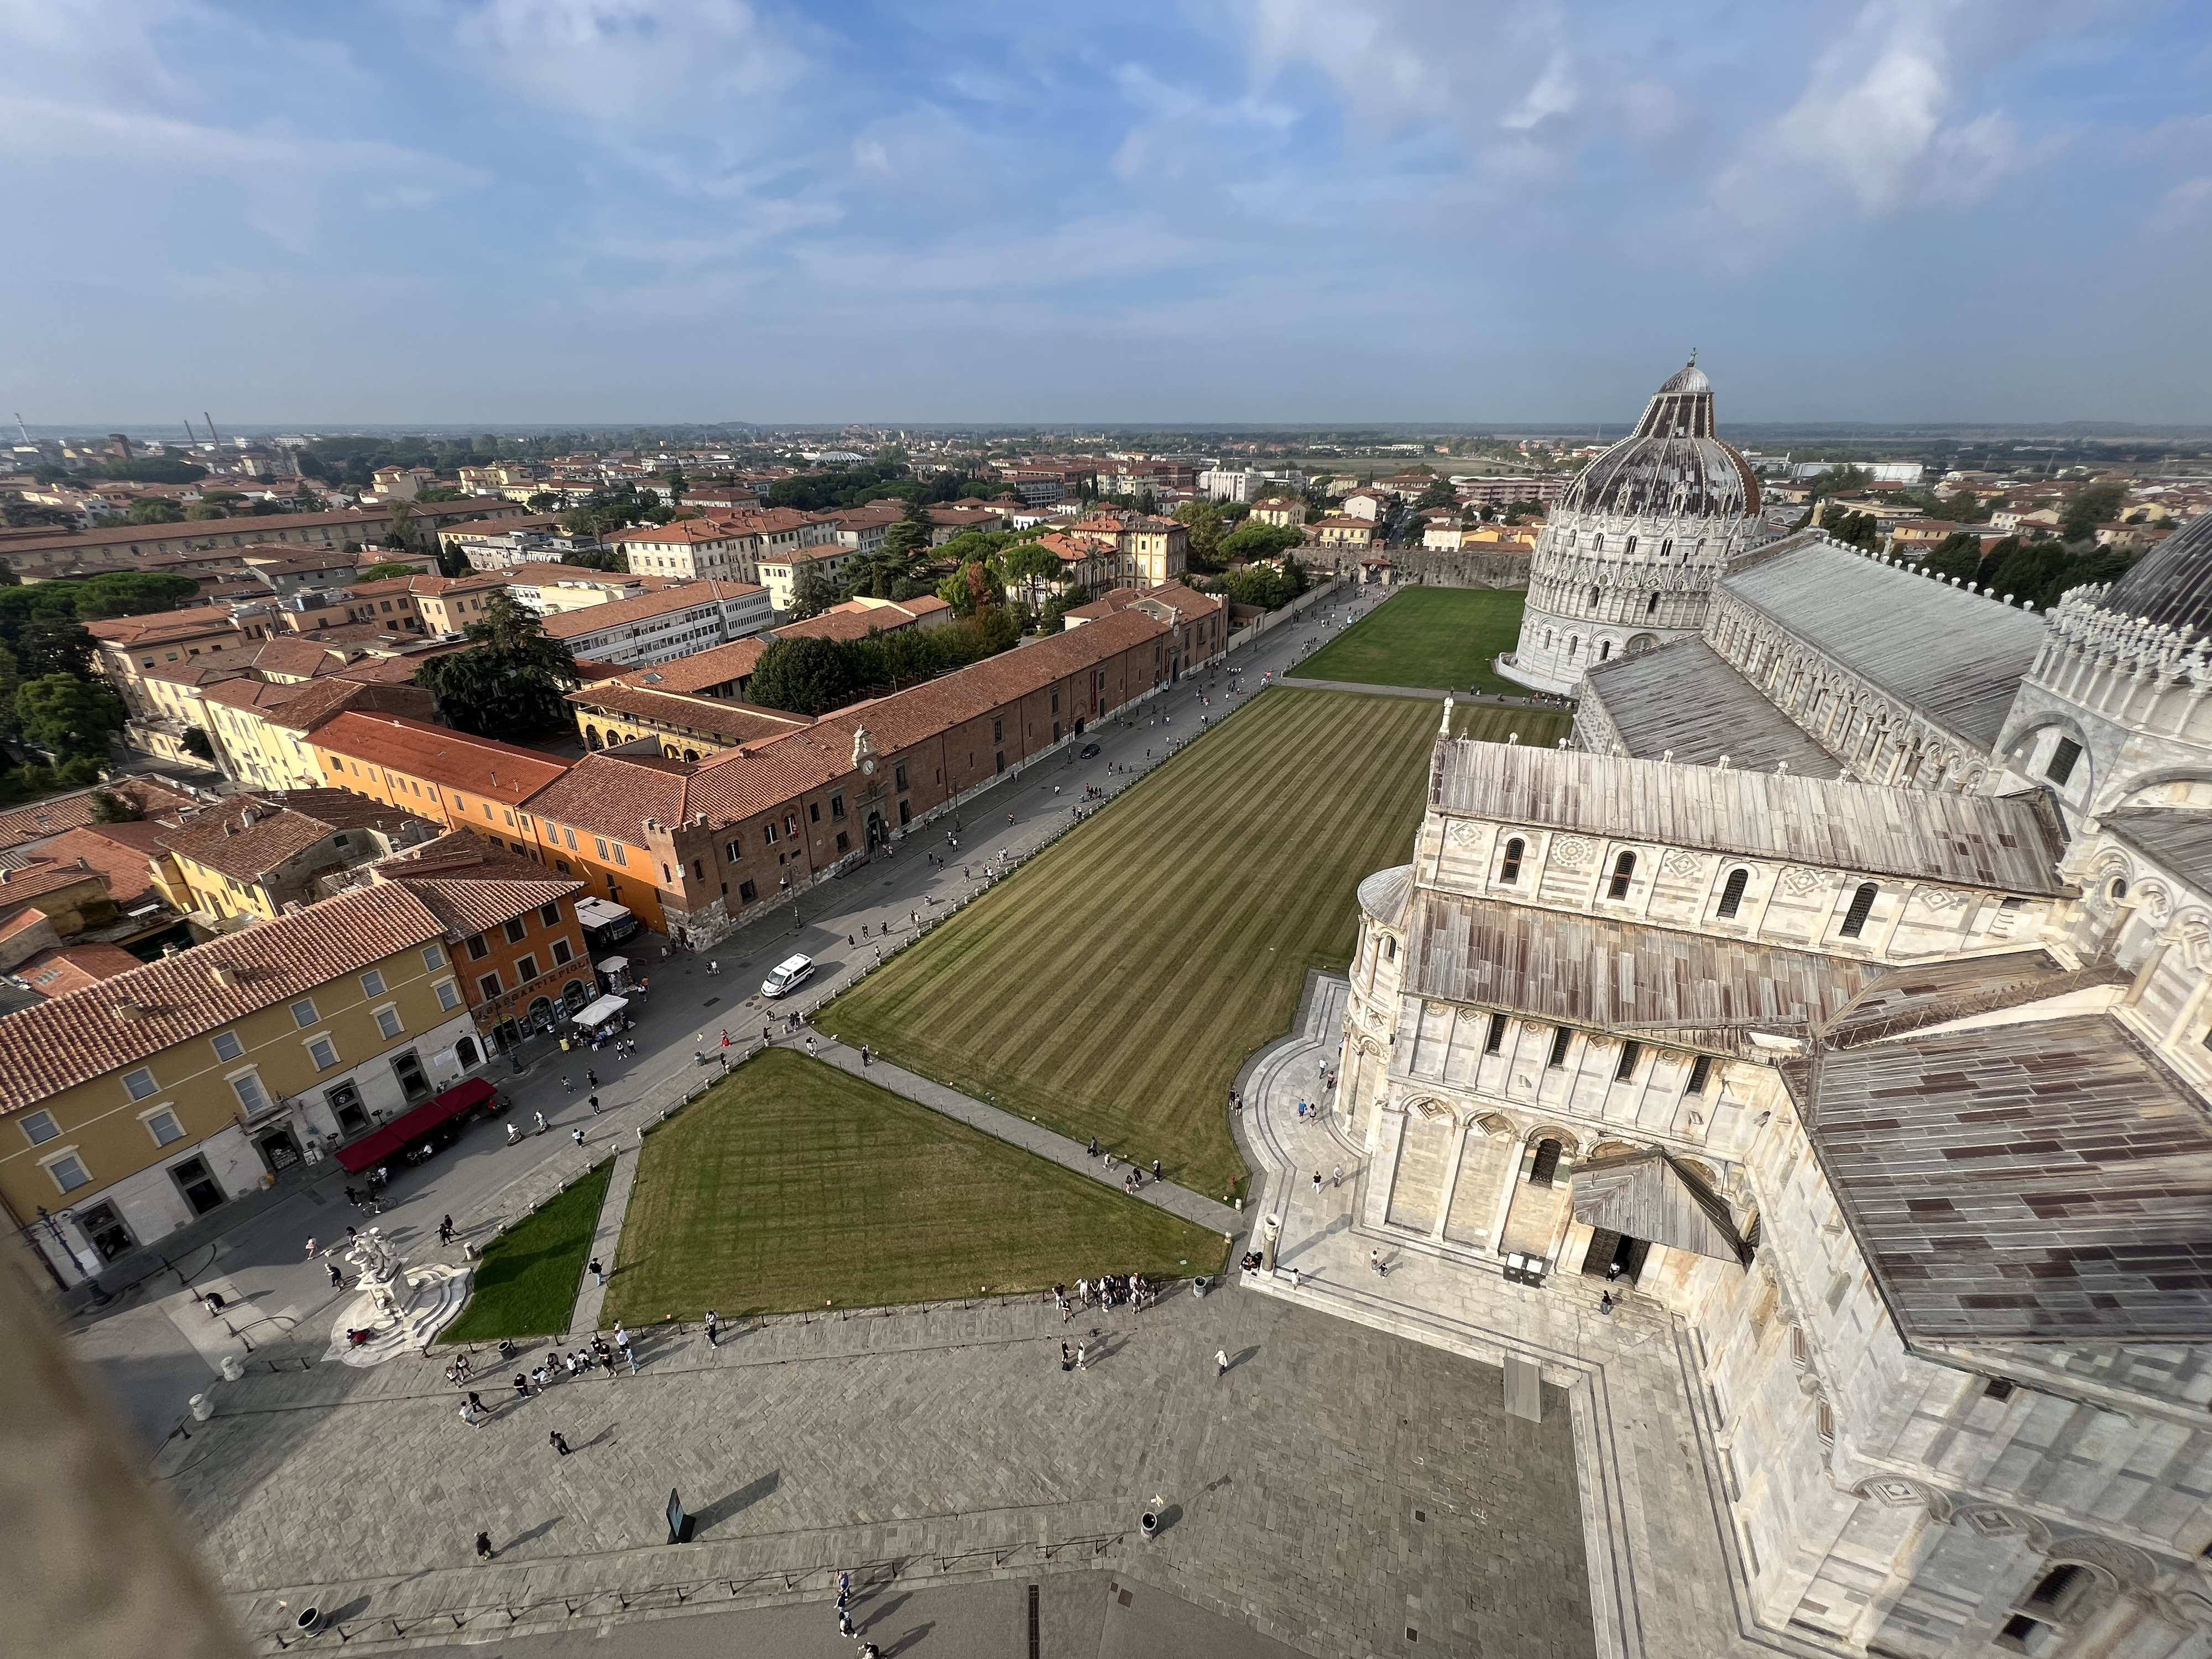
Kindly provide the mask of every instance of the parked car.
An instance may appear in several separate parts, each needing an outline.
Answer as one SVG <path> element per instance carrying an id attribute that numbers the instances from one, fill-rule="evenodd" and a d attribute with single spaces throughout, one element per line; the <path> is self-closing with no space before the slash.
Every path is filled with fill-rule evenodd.
<path id="1" fill-rule="evenodd" d="M 761 986 L 762 994 L 771 1000 L 783 997 L 813 975 L 815 966 L 812 958 L 804 955 L 795 955 L 775 965 Z"/>
<path id="2" fill-rule="evenodd" d="M 1087 759 L 1097 757 L 1101 751 L 1101 745 L 1094 740 L 1084 745 L 1079 752 L 1079 758 Z"/>

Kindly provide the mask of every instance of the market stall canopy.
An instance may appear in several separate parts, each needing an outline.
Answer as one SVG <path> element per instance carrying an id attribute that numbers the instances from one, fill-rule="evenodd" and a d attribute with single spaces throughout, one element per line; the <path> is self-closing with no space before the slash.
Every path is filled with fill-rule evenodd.
<path id="1" fill-rule="evenodd" d="M 336 1158 L 347 1171 L 357 1173 L 398 1152 L 401 1148 L 467 1110 L 494 1099 L 497 1091 L 490 1082 L 480 1078 L 467 1079 L 380 1127 L 372 1133 L 337 1150 Z"/>

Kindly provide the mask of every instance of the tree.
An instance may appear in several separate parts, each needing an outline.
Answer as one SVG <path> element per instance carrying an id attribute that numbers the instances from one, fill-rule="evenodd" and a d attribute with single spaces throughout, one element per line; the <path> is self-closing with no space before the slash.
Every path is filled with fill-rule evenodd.
<path id="1" fill-rule="evenodd" d="M 380 562 L 359 572 L 356 580 L 362 581 L 372 581 L 419 574 L 416 567 L 410 562 L 401 561 Z"/>
<path id="2" fill-rule="evenodd" d="M 886 528 L 881 549 L 887 556 L 910 560 L 927 551 L 931 544 L 933 527 L 925 517 L 911 516 Z M 920 510 L 909 501 L 910 514 Z"/>
<path id="3" fill-rule="evenodd" d="M 174 501 L 161 496 L 145 496 L 134 501 L 125 511 L 125 522 L 135 525 L 184 521 L 186 516 L 183 508 Z"/>
<path id="4" fill-rule="evenodd" d="M 2061 540 L 2069 543 L 2093 540 L 2097 526 L 2116 519 L 2125 499 L 2125 485 L 2121 480 L 2109 479 L 2091 483 L 2076 491 L 2066 507 L 2059 528 Z"/>
<path id="5" fill-rule="evenodd" d="M 181 744 L 186 751 L 202 761 L 212 763 L 216 761 L 216 752 L 210 735 L 203 727 L 195 725 L 186 727 L 181 737 Z"/>
<path id="6" fill-rule="evenodd" d="M 688 486 L 689 481 L 680 465 L 672 468 L 668 477 L 666 500 L 671 507 L 681 505 L 684 492 Z"/>
<path id="7" fill-rule="evenodd" d="M 1188 528 L 1187 547 L 1190 560 L 1201 567 L 1212 568 L 1227 528 L 1220 507 L 1211 501 L 1194 501 L 1179 505 L 1171 515 Z"/>
<path id="8" fill-rule="evenodd" d="M 844 705 L 856 695 L 850 657 L 839 641 L 804 635 L 771 642 L 757 664 L 747 684 L 747 701 L 811 717 Z"/>
<path id="9" fill-rule="evenodd" d="M 125 705 L 110 687 L 68 673 L 52 673 L 22 682 L 16 693 L 16 714 L 25 738 L 65 758 L 105 755 L 109 734 L 122 729 L 128 718 Z"/>
<path id="10" fill-rule="evenodd" d="M 1273 526 L 1247 521 L 1219 544 L 1219 555 L 1226 560 L 1239 561 L 1275 557 L 1304 544 L 1304 532 L 1297 527 Z"/>
<path id="11" fill-rule="evenodd" d="M 485 617 L 465 629 L 470 647 L 428 660 L 417 672 L 415 683 L 432 691 L 447 719 L 459 730 L 479 735 L 504 737 L 545 731 L 568 723 L 568 707 L 563 697 L 580 682 L 574 659 L 566 643 L 544 635 L 539 618 L 501 592 L 488 600 Z"/>
<path id="12" fill-rule="evenodd" d="M 1436 507 L 1456 506 L 1455 490 L 1448 477 L 1437 477 L 1425 488 L 1413 503 L 1413 509 L 1417 512 Z"/>
<path id="13" fill-rule="evenodd" d="M 1018 543 L 1003 550 L 998 559 L 998 574 L 1002 584 L 1009 590 L 1019 586 L 1026 604 L 1034 608 L 1036 603 L 1036 584 L 1057 580 L 1062 567 L 1059 556 L 1034 541 Z"/>
<path id="14" fill-rule="evenodd" d="M 42 620 L 24 624 L 16 635 L 15 649 L 20 670 L 26 678 L 41 678 L 58 674 L 83 676 L 90 673 L 94 646 L 88 631 L 78 623 Z"/>
<path id="15" fill-rule="evenodd" d="M 534 514 L 543 514 L 555 511 L 565 505 L 567 495 L 549 490 L 542 490 L 532 494 L 525 502 L 528 511 Z"/>
<path id="16" fill-rule="evenodd" d="M 416 533 L 411 507 L 408 502 L 400 501 L 392 502 L 387 530 L 381 544 L 388 549 L 405 550 L 412 549 Z"/>
<path id="17" fill-rule="evenodd" d="M 819 614 L 840 602 L 842 593 L 839 586 L 821 572 L 818 562 L 811 559 L 801 564 L 793 583 L 792 612 L 793 619 L 805 619 Z"/>
<path id="18" fill-rule="evenodd" d="M 129 800 L 109 791 L 99 790 L 92 794 L 92 822 L 103 823 L 142 821 L 144 816 L 143 811 Z"/>
<path id="19" fill-rule="evenodd" d="M 5 647 L 0 647 L 0 736 L 13 736 L 16 730 L 15 698 L 21 682 L 15 655 Z"/>

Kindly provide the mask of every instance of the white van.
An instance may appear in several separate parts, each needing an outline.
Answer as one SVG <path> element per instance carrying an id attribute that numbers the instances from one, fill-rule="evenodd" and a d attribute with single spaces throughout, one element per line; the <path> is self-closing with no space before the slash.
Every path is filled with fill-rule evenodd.
<path id="1" fill-rule="evenodd" d="M 761 986 L 762 994 L 771 1000 L 784 996 L 812 976 L 815 963 L 805 955 L 794 955 L 776 965 Z"/>

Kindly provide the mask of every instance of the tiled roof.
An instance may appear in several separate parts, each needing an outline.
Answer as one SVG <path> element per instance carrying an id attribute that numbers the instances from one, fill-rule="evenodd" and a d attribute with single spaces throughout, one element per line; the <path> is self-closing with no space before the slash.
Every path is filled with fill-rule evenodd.
<path id="1" fill-rule="evenodd" d="M 739 599 L 766 591 L 756 585 L 710 579 L 677 583 L 634 597 L 549 615 L 540 620 L 544 634 L 563 639 L 588 635 L 627 623 L 647 621 L 691 607 Z"/>
<path id="2" fill-rule="evenodd" d="M 169 846 L 177 855 L 242 881 L 254 881 L 337 831 L 357 829 L 398 834 L 409 821 L 424 822 L 419 814 L 377 803 L 340 788 L 299 790 L 266 797 L 237 797 L 225 802 L 220 811 L 194 814 L 185 827 L 170 835 Z"/>
<path id="3" fill-rule="evenodd" d="M 14 975 L 42 996 L 51 998 L 64 995 L 144 965 L 141 959 L 112 944 L 93 943 L 59 947 L 40 953 L 13 970 Z"/>
<path id="4" fill-rule="evenodd" d="M 18 1111 L 85 1081 L 113 1073 L 267 1007 L 290 1001 L 401 951 L 442 938 L 442 920 L 404 886 L 384 884 L 321 902 L 277 921 L 254 925 L 0 1020 L 0 1114 Z"/>
<path id="5" fill-rule="evenodd" d="M 1462 739 L 1440 744 L 1431 801 L 1442 812 L 1613 838 L 1774 859 L 1864 874 L 1937 881 L 2023 894 L 2060 894 L 2067 890 L 2056 873 L 2065 839 L 2046 796 L 1981 797 L 1826 781 L 1802 775 L 1713 768 Z"/>
<path id="6" fill-rule="evenodd" d="M 715 647 L 642 670 L 623 669 L 621 675 L 631 684 L 672 692 L 687 693 L 750 676 L 771 641 L 758 635 Z"/>
<path id="7" fill-rule="evenodd" d="M 428 722 L 435 712 L 435 700 L 431 693 L 410 683 L 382 684 L 355 677 L 350 669 L 343 674 L 279 688 L 288 694 L 263 713 L 269 723 L 290 730 L 308 732 L 347 709 L 398 714 Z"/>
<path id="8" fill-rule="evenodd" d="M 101 872 L 87 862 L 81 864 L 74 857 L 64 862 L 46 857 L 15 868 L 0 867 L 0 907 L 11 908 L 46 894 L 60 891 L 90 880 L 104 880 Z"/>
<path id="9" fill-rule="evenodd" d="M 527 809 L 542 821 L 573 826 L 636 844 L 642 833 L 642 821 L 649 817 L 667 823 L 679 823 L 684 815 L 685 784 L 693 765 L 652 757 L 592 753 L 584 757 L 554 782 L 530 799 Z"/>
<path id="10" fill-rule="evenodd" d="M 182 639 L 234 631 L 233 620 L 226 611 L 208 605 L 167 611 L 143 613 L 131 617 L 95 619 L 83 624 L 94 639 L 134 649 Z"/>
<path id="11" fill-rule="evenodd" d="M 313 734 L 316 745 L 363 763 L 434 781 L 445 787 L 515 805 L 559 777 L 569 763 L 545 754 L 404 717 L 348 711 L 333 717 Z"/>
<path id="12" fill-rule="evenodd" d="M 452 934 L 463 939 L 535 911 L 544 904 L 582 890 L 586 884 L 464 832 L 455 831 L 375 865 L 373 872 L 380 880 L 404 886 L 441 917 Z"/>
<path id="13" fill-rule="evenodd" d="M 641 720 L 674 724 L 726 744 L 759 742 L 811 722 L 808 717 L 726 700 L 694 696 L 631 683 L 638 678 L 634 670 L 629 676 L 597 684 L 568 695 L 568 701 L 581 708 L 599 708 Z"/>
<path id="14" fill-rule="evenodd" d="M 1821 1162 L 1891 1310 L 1907 1338 L 1966 1341 L 2200 1342 L 2212 1337 L 2212 1138 L 2200 1102 L 2112 1018 L 2086 1016 L 1876 1042 L 1825 1057 L 1806 1116 Z"/>
<path id="15" fill-rule="evenodd" d="M 135 823 L 89 825 L 65 832 L 40 848 L 41 854 L 69 866 L 82 860 L 106 879 L 109 896 L 118 905 L 127 908 L 143 901 L 154 889 L 151 858 L 173 832 L 161 824 L 143 822 Z"/>
<path id="16" fill-rule="evenodd" d="M 717 543 L 738 538 L 746 533 L 723 521 L 702 519 L 676 520 L 662 526 L 640 526 L 621 531 L 607 538 L 610 543 L 648 545 L 669 545 Z"/>
<path id="17" fill-rule="evenodd" d="M 103 789 L 88 789 L 32 803 L 0 813 L 0 850 L 23 845 L 94 822 L 96 794 L 108 793 L 148 813 L 193 803 L 194 797 L 143 778 L 119 779 Z"/>
<path id="18" fill-rule="evenodd" d="M 1653 760 L 1669 751 L 1679 763 L 1707 766 L 1724 757 L 1739 766 L 1770 770 L 1785 761 L 1792 772 L 1816 777 L 1835 777 L 1842 766 L 1736 671 L 1700 636 L 1692 636 L 1653 650 L 1592 665 L 1586 671 L 1583 704 L 1609 721 L 1630 756 Z"/>
<path id="19" fill-rule="evenodd" d="M 839 606 L 803 620 L 779 625 L 770 632 L 775 639 L 811 637 L 848 641 L 860 641 L 872 634 L 891 631 L 912 626 L 914 618 L 895 610 L 879 613 L 847 611 Z"/>

